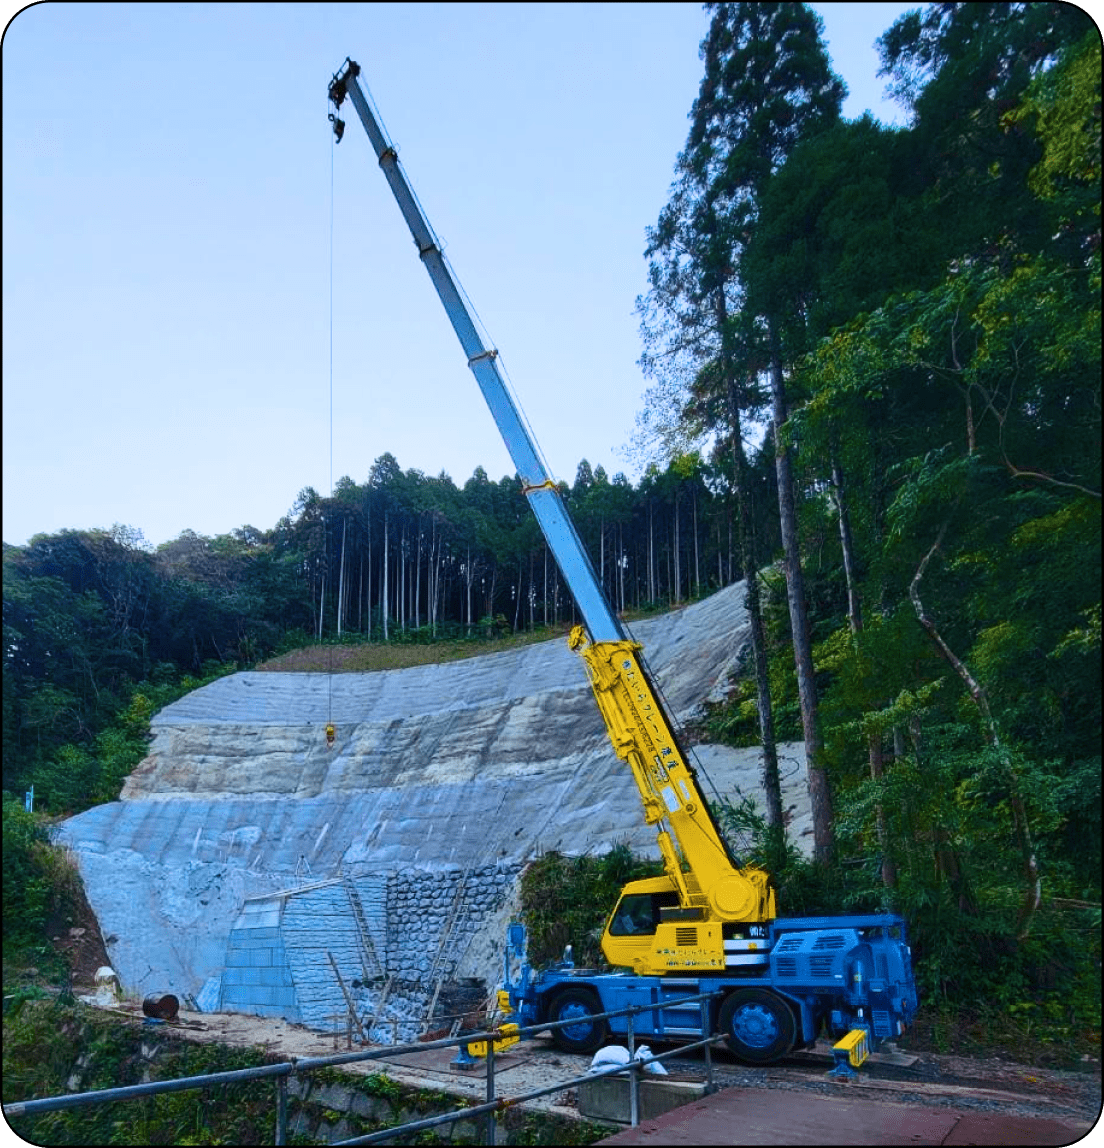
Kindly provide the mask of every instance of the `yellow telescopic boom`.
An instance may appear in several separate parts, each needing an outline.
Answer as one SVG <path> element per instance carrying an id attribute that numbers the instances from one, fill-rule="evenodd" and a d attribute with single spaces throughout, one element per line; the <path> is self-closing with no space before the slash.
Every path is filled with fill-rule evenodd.
<path id="1" fill-rule="evenodd" d="M 704 909 L 704 920 L 761 923 L 774 917 L 773 895 L 766 872 L 753 868 L 739 869 L 734 865 L 701 793 L 692 767 L 687 763 L 638 655 L 641 645 L 630 641 L 588 643 L 582 627 L 573 629 L 570 645 L 582 656 L 600 710 L 616 753 L 629 766 L 641 796 L 646 823 L 657 826 L 658 846 L 682 907 Z"/>

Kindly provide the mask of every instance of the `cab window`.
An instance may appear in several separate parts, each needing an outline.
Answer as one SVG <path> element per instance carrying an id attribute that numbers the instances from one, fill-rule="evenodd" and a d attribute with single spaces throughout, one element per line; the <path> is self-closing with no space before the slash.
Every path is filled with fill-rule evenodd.
<path id="1" fill-rule="evenodd" d="M 623 897 L 616 910 L 610 923 L 609 931 L 612 936 L 623 936 L 645 934 L 654 934 L 658 918 L 653 903 L 653 894 L 633 894 Z"/>

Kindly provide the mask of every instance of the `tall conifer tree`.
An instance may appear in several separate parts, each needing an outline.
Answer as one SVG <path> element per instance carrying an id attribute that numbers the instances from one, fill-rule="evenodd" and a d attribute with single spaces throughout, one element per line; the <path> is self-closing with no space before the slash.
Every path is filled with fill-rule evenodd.
<path id="1" fill-rule="evenodd" d="M 706 71 L 691 114 L 691 129 L 686 151 L 689 166 L 707 187 L 711 207 L 724 222 L 736 268 L 754 232 L 761 203 L 770 179 L 796 145 L 837 123 L 845 87 L 833 71 L 821 37 L 822 21 L 805 5 L 792 3 L 707 4 L 713 18 L 702 51 Z M 804 586 L 798 544 L 792 463 L 784 428 L 790 409 L 785 383 L 786 333 L 791 317 L 769 303 L 757 317 L 766 339 L 785 572 L 813 814 L 815 857 L 826 864 L 832 856 L 831 796 L 824 766 Z"/>

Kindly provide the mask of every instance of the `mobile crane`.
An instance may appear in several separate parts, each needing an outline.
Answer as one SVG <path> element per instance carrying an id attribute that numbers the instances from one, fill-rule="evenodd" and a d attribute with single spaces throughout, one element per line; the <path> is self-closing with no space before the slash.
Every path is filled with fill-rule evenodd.
<path id="1" fill-rule="evenodd" d="M 492 348 L 487 347 L 387 135 L 359 84 L 360 67 L 348 57 L 329 85 L 330 120 L 339 143 L 345 126 L 336 111 L 350 98 L 513 461 L 528 500 L 584 621 L 570 632 L 569 645 L 580 654 L 616 755 L 628 766 L 640 793 L 646 823 L 655 826 L 664 875 L 627 883 L 606 924 L 600 944 L 613 973 L 575 969 L 569 960 L 535 974 L 524 960 L 524 928 L 511 926 L 501 1001 L 522 1025 L 574 1021 L 553 1031 L 554 1042 L 565 1051 L 588 1052 L 627 1030 L 626 1017 L 603 1019 L 599 1014 L 636 1005 L 655 1006 L 634 1017 L 635 1035 L 679 1041 L 721 1032 L 736 1057 L 763 1065 L 814 1042 L 823 1027 L 837 1040 L 837 1061 L 845 1073 L 881 1043 L 904 1032 L 918 1004 L 903 918 L 890 914 L 800 918 L 777 918 L 774 892 L 766 871 L 737 863 L 718 828 L 641 657 L 641 645 L 631 641 L 609 603 L 552 478 L 512 398 Z M 714 993 L 707 1008 L 675 1002 L 702 993 Z"/>

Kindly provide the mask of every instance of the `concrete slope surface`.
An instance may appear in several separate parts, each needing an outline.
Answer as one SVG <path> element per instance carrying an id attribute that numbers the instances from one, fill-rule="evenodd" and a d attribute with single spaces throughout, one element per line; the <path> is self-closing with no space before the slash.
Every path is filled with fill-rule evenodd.
<path id="1" fill-rule="evenodd" d="M 120 800 L 86 811 L 61 825 L 59 839 L 74 850 L 120 980 L 133 993 L 169 991 L 217 998 L 229 958 L 257 933 L 250 903 L 287 905 L 297 892 L 295 919 L 301 921 L 316 887 L 341 877 L 391 874 L 385 903 L 367 907 L 349 893 L 352 921 L 364 910 L 382 922 L 366 956 L 363 928 L 352 930 L 344 958 L 350 981 L 370 966 L 411 981 L 409 933 L 415 923 L 437 922 L 419 942 L 426 975 L 496 977 L 500 936 L 481 937 L 480 921 L 499 930 L 510 898 L 475 897 L 471 875 L 514 874 L 541 851 L 600 852 L 620 843 L 655 856 L 654 833 L 644 826 L 636 787 L 610 747 L 580 660 L 559 640 L 472 660 L 372 674 L 241 673 L 219 680 L 168 706 L 153 719 L 150 753 L 126 782 Z M 632 627 L 674 718 L 686 721 L 707 698 L 721 694 L 748 635 L 741 583 L 696 604 Z M 699 762 L 721 791 L 758 797 L 758 752 L 698 747 Z M 801 843 L 809 836 L 802 754 L 788 746 L 784 750 L 784 796 L 791 811 L 791 835 Z M 395 880 L 406 873 L 448 875 L 449 897 L 437 896 L 418 922 L 418 897 L 434 883 Z M 302 1013 L 280 1004 L 295 994 L 272 973 L 272 992 L 256 990 L 258 1008 L 297 1019 Z M 330 719 L 338 729 L 334 745 L 327 748 L 323 729 Z M 332 890 L 317 920 L 332 923 Z M 279 929 L 283 916 L 267 914 L 265 923 Z M 299 978 L 291 959 L 285 981 Z"/>

